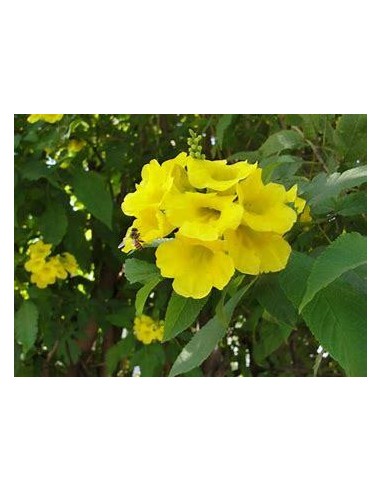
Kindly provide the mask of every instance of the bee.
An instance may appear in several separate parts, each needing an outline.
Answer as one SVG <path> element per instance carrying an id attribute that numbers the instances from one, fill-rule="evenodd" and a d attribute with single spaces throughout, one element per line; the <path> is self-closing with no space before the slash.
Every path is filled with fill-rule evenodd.
<path id="1" fill-rule="evenodd" d="M 132 241 L 134 246 L 136 250 L 143 250 L 142 239 L 140 238 L 140 234 L 137 228 L 133 227 L 130 232 L 129 237 Z M 119 244 L 118 248 L 123 248 L 125 245 L 125 240 L 124 240 Z"/>

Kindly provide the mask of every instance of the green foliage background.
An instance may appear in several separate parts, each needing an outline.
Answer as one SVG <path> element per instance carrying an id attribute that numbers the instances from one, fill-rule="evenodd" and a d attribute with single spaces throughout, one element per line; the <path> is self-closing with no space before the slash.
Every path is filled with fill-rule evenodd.
<path id="1" fill-rule="evenodd" d="M 134 365 L 140 367 L 142 376 L 180 375 L 185 376 L 365 376 L 366 369 L 366 115 L 67 115 L 58 123 L 26 123 L 27 114 L 15 116 L 15 376 L 131 376 Z M 260 163 L 265 179 L 291 186 L 295 183 L 311 208 L 313 223 L 297 223 L 287 237 L 294 251 L 285 270 L 277 274 L 261 275 L 252 285 L 248 278 L 236 277 L 222 293 L 215 291 L 204 301 L 185 300 L 171 293 L 171 281 L 161 279 L 155 270 L 153 248 L 148 248 L 128 258 L 117 249 L 132 219 L 122 215 L 120 207 L 125 194 L 134 190 L 144 164 L 155 158 L 161 162 L 187 150 L 189 128 L 203 135 L 203 150 L 208 159 L 225 158 L 232 162 L 241 159 Z M 31 284 L 24 267 L 29 242 L 37 237 L 54 244 L 53 255 L 67 250 L 76 257 L 83 273 L 42 290 Z M 131 329 L 135 314 L 143 311 L 153 317 L 166 320 L 165 341 L 145 346 L 135 339 Z M 68 145 L 71 139 L 87 142 L 79 152 L 69 152 Z M 321 345 L 330 353 L 327 357 L 317 348 Z M 128 266 L 126 279 L 122 268 L 127 259 Z"/>

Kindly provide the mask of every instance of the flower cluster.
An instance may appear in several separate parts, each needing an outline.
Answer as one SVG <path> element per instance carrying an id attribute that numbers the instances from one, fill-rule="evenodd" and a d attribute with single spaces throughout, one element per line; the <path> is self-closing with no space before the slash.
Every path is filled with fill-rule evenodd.
<path id="1" fill-rule="evenodd" d="M 30 258 L 25 264 L 25 268 L 27 271 L 32 273 L 31 278 L 31 282 L 35 283 L 41 289 L 46 288 L 47 286 L 55 283 L 57 279 L 66 279 L 69 274 L 73 275 L 77 273 L 78 269 L 78 266 L 74 256 L 66 252 L 61 255 L 50 256 L 52 245 L 50 244 L 45 244 L 40 239 L 39 241 L 31 245 L 28 252 Z"/>
<path id="2" fill-rule="evenodd" d="M 32 114 L 28 116 L 27 121 L 30 123 L 35 123 L 41 120 L 51 124 L 55 123 L 59 121 L 63 118 L 64 114 Z"/>
<path id="3" fill-rule="evenodd" d="M 158 341 L 162 341 L 164 333 L 164 321 L 155 321 L 150 317 L 146 315 L 142 315 L 135 317 L 133 331 L 136 338 L 144 344 L 150 344 L 156 340 Z"/>
<path id="4" fill-rule="evenodd" d="M 287 191 L 281 184 L 273 183 L 263 184 L 262 171 L 255 163 L 239 162 L 229 165 L 225 160 L 209 161 L 181 153 L 175 158 L 160 164 L 156 160 L 152 160 L 142 168 L 142 181 L 136 185 L 136 191 L 127 195 L 121 207 L 125 214 L 136 218 L 124 239 L 124 252 L 129 252 L 137 247 L 136 239 L 130 237 L 131 227 L 139 230 L 139 241 L 143 246 L 174 232 L 174 238 L 160 243 L 156 251 L 156 262 L 163 277 L 173 278 L 173 289 L 183 297 L 201 298 L 206 296 L 212 288 L 223 289 L 237 270 L 243 273 L 255 275 L 264 272 L 275 272 L 285 268 L 291 251 L 290 246 L 283 236 L 293 225 L 304 208 L 306 202 L 298 196 L 296 185 Z"/>

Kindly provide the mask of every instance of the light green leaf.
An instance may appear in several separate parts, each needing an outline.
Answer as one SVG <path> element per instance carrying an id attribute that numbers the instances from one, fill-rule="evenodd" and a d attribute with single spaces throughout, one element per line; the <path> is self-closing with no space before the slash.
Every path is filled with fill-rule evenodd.
<path id="1" fill-rule="evenodd" d="M 21 306 L 17 312 L 15 318 L 15 326 L 16 338 L 17 342 L 21 343 L 23 348 L 24 353 L 28 352 L 33 346 L 36 340 L 38 331 L 38 311 L 36 305 L 32 301 L 28 300 L 23 302 Z"/>
<path id="2" fill-rule="evenodd" d="M 215 316 L 195 334 L 189 343 L 185 346 L 172 367 L 169 376 L 175 376 L 189 371 L 195 367 L 200 365 L 210 354 L 214 349 L 219 341 L 225 335 L 227 327 L 221 322 L 217 316 Z M 249 284 L 242 288 L 226 303 L 225 307 L 226 317 L 230 321 L 235 308 L 244 295 L 254 282 L 250 282 Z"/>
<path id="3" fill-rule="evenodd" d="M 259 149 L 260 154 L 264 157 L 279 153 L 284 150 L 298 149 L 304 146 L 305 144 L 303 137 L 297 132 L 293 130 L 283 130 L 279 132 L 271 135 L 262 145 Z"/>
<path id="4" fill-rule="evenodd" d="M 73 178 L 73 187 L 75 196 L 85 205 L 89 212 L 111 229 L 112 229 L 112 220 L 113 204 L 110 192 L 107 187 L 107 183 L 104 177 L 98 173 L 91 171 L 86 172 L 78 169 Z"/>
<path id="5" fill-rule="evenodd" d="M 208 296 L 201 299 L 185 298 L 173 292 L 166 311 L 164 327 L 164 333 L 163 342 L 173 338 L 189 327 L 196 319 L 198 315 L 208 300 Z"/>
<path id="6" fill-rule="evenodd" d="M 59 244 L 64 236 L 67 230 L 68 225 L 68 221 L 64 207 L 60 203 L 54 202 L 50 202 L 47 206 L 46 210 L 39 218 L 40 230 L 44 238 L 45 242 L 55 245 Z"/>
<path id="7" fill-rule="evenodd" d="M 138 282 L 143 284 L 155 277 L 155 278 L 160 275 L 160 272 L 156 265 L 151 263 L 133 258 L 134 259 L 126 259 L 124 266 L 124 272 L 126 277 L 130 283 L 134 283 Z"/>
<path id="8" fill-rule="evenodd" d="M 341 276 L 344 273 L 366 263 L 367 257 L 367 243 L 366 238 L 354 232 L 341 235 L 329 246 L 325 250 L 315 261 L 307 281 L 307 288 L 299 308 L 299 313 L 308 304 L 319 291 Z"/>
<path id="9" fill-rule="evenodd" d="M 348 376 L 366 376 L 367 365 L 366 358 L 366 317 L 367 313 L 366 306 L 366 297 L 355 290 L 349 285 L 339 279 L 332 283 L 322 290 L 318 292 L 311 302 L 303 309 L 302 314 L 309 328 L 318 341 L 331 356 L 336 359 L 343 368 Z"/>
<path id="10" fill-rule="evenodd" d="M 152 290 L 164 279 L 160 276 L 156 276 L 148 280 L 147 283 L 142 286 L 139 290 L 136 295 L 135 306 L 137 315 L 140 316 L 143 312 L 144 307 L 147 299 Z"/>
<path id="11" fill-rule="evenodd" d="M 342 173 L 337 172 L 330 175 L 323 173 L 316 176 L 304 190 L 304 194 L 313 212 L 317 214 L 323 214 L 332 210 L 332 198 L 337 198 L 341 192 L 360 185 L 366 182 L 367 178 L 367 166 L 361 166 L 346 171 Z"/>

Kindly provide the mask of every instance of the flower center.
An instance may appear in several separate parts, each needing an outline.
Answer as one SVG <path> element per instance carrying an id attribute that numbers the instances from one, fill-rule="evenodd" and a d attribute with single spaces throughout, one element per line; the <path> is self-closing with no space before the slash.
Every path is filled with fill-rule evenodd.
<path id="1" fill-rule="evenodd" d="M 201 207 L 199 210 L 199 216 L 202 221 L 205 222 L 215 221 L 219 219 L 221 215 L 221 211 L 208 207 Z"/>
<path id="2" fill-rule="evenodd" d="M 193 260 L 198 264 L 205 263 L 209 263 L 213 257 L 213 253 L 210 249 L 205 247 L 201 245 L 196 245 L 192 248 L 192 252 Z"/>

